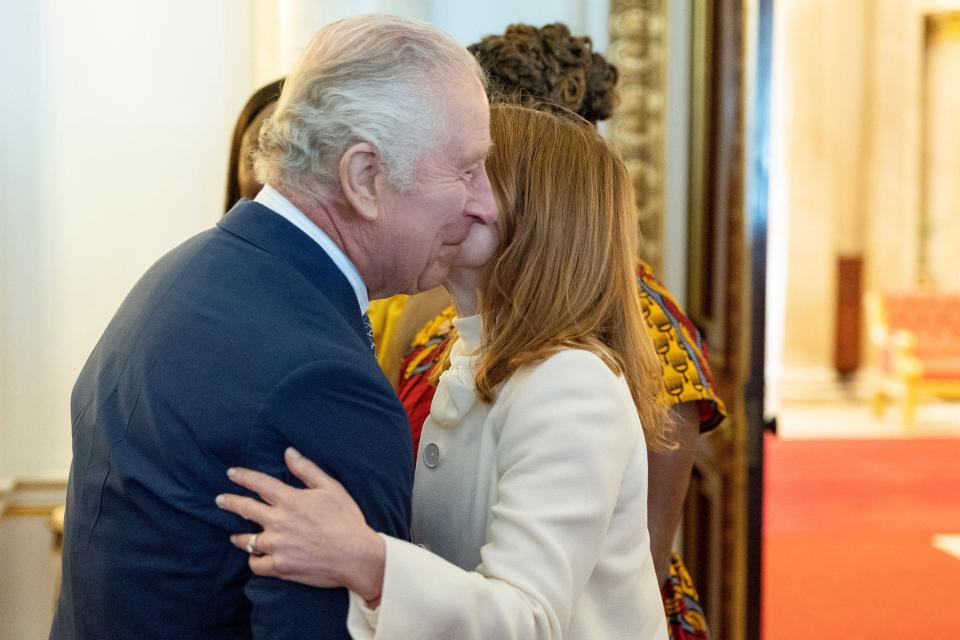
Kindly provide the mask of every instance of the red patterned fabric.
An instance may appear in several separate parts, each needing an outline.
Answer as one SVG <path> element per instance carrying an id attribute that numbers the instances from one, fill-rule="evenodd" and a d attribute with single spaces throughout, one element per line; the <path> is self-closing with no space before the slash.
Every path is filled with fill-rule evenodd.
<path id="1" fill-rule="evenodd" d="M 407 413 L 410 422 L 414 455 L 417 453 L 423 425 L 429 413 L 435 388 L 429 379 L 432 370 L 438 361 L 447 343 L 447 339 L 452 329 L 452 321 L 455 316 L 453 307 L 449 307 L 422 328 L 413 341 L 413 346 L 401 362 L 398 395 Z"/>
<path id="2" fill-rule="evenodd" d="M 703 609 L 693 581 L 679 555 L 674 553 L 671 559 L 669 577 L 661 592 L 667 617 L 669 637 L 673 640 L 709 640 L 709 634 Z"/>

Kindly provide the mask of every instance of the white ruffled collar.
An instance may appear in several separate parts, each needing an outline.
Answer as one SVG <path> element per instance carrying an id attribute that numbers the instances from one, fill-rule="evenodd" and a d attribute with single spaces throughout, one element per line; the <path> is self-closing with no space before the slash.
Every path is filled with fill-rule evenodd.
<path id="1" fill-rule="evenodd" d="M 481 320 L 479 315 L 461 318 L 457 317 L 452 321 L 458 333 L 458 338 L 451 349 L 450 367 L 440 377 L 437 390 L 431 405 L 431 417 L 437 426 L 443 428 L 453 428 L 459 425 L 463 417 L 473 406 L 477 400 L 474 380 L 476 363 L 479 357 L 481 342 Z"/>

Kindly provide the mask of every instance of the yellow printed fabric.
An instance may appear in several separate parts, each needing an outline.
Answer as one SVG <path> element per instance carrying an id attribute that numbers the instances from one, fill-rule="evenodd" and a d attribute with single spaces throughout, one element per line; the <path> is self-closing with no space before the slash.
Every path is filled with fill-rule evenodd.
<path id="1" fill-rule="evenodd" d="M 661 592 L 667 617 L 670 640 L 709 640 L 709 633 L 703 608 L 693 581 L 679 555 L 675 551 L 671 557 L 669 577 Z"/>
<path id="2" fill-rule="evenodd" d="M 707 361 L 707 346 L 696 327 L 665 288 L 655 277 L 649 265 L 640 260 L 638 268 L 639 299 L 650 337 L 663 366 L 665 400 L 668 405 L 695 402 L 699 405 L 701 432 L 712 430 L 726 417 L 727 411 L 721 399 L 716 395 L 713 382 Z"/>
<path id="3" fill-rule="evenodd" d="M 399 294 L 388 298 L 371 301 L 368 312 L 376 348 L 378 362 L 384 371 L 389 371 L 393 369 L 389 360 L 395 353 L 404 354 L 408 345 L 399 346 L 394 344 L 397 338 L 397 328 L 409 295 Z"/>
<path id="4" fill-rule="evenodd" d="M 707 347 L 698 331 L 675 300 L 655 277 L 647 263 L 640 262 L 637 269 L 640 292 L 639 299 L 650 338 L 663 365 L 665 402 L 670 405 L 696 401 L 699 409 L 701 433 L 716 427 L 728 415 L 721 399 L 716 395 L 707 360 Z M 417 422 L 426 417 L 432 395 L 432 387 L 427 381 L 429 372 L 441 354 L 443 342 L 450 333 L 455 312 L 453 307 L 448 307 L 426 324 L 417 334 L 409 348 L 403 350 L 398 391 L 417 433 Z M 426 409 L 415 406 L 424 403 Z"/>

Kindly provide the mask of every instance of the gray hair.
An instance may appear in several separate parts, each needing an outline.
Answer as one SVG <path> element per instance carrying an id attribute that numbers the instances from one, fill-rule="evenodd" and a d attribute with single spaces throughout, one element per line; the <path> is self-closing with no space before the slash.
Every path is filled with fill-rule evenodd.
<path id="1" fill-rule="evenodd" d="M 402 191 L 410 189 L 422 156 L 438 144 L 449 123 L 445 122 L 438 85 L 443 79 L 455 86 L 475 77 L 485 89 L 485 75 L 471 54 L 443 31 L 429 23 L 376 13 L 334 22 L 317 33 L 286 80 L 275 113 L 263 123 L 254 160 L 257 177 L 263 183 L 290 188 L 310 197 L 339 193 L 338 163 L 344 152 L 357 142 L 366 142 L 377 148 L 392 186 Z"/>

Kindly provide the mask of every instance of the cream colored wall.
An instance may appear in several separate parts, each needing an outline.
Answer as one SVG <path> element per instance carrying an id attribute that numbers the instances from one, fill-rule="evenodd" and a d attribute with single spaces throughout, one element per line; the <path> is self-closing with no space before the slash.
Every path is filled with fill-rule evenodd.
<path id="1" fill-rule="evenodd" d="M 591 35 L 597 51 L 605 51 L 608 39 L 607 24 L 608 7 L 606 1 L 584 0 L 489 0 L 482 2 L 470 0 L 433 0 L 430 4 L 428 20 L 447 31 L 458 41 L 466 45 L 480 39 L 484 35 L 502 32 L 508 24 L 520 22 L 538 25 L 559 21 L 567 24 L 574 33 Z"/>
<path id="2" fill-rule="evenodd" d="M 666 82 L 665 171 L 662 267 L 658 277 L 682 306 L 687 307 L 689 216 L 690 132 L 691 62 L 692 10 L 687 2 L 667 4 L 667 73 Z"/>
<path id="3" fill-rule="evenodd" d="M 911 289 L 918 280 L 918 256 L 919 212 L 922 205 L 922 167 L 924 102 L 923 98 L 924 38 L 923 19 L 927 13 L 960 9 L 960 0 L 884 0 L 877 3 L 873 25 L 871 116 L 871 146 L 869 156 L 869 200 L 867 286 L 888 289 Z M 958 67 L 954 67 L 952 80 L 943 87 L 956 96 L 956 75 Z M 956 129 L 942 132 L 948 136 L 957 136 Z M 954 137 L 952 147 L 960 147 L 960 139 Z M 952 185 L 958 182 L 955 175 L 947 178 Z M 952 265 L 946 265 L 954 274 L 957 270 Z"/>
<path id="4" fill-rule="evenodd" d="M 352 15 L 375 12 L 382 12 L 425 20 L 429 18 L 430 0 L 355 0 L 351 2 L 340 0 L 255 0 L 253 24 L 256 36 L 256 46 L 254 52 L 254 75 L 259 87 L 286 74 L 308 41 L 323 25 Z"/>
<path id="5" fill-rule="evenodd" d="M 3 359 L 0 476 L 64 476 L 70 461 L 68 402 L 73 381 L 94 344 L 128 289 L 152 261 L 187 237 L 212 224 L 220 213 L 231 124 L 251 89 L 252 22 L 249 1 L 225 0 L 197 3 L 186 0 L 129 3 L 125 0 L 104 0 L 94 3 L 15 1 L 12 15 L 4 15 L 2 46 L 7 66 L 16 59 L 15 79 L 26 78 L 25 92 L 16 83 L 4 82 L 4 139 L 13 141 L 2 156 L 3 230 Z"/>
<path id="6" fill-rule="evenodd" d="M 849 0 L 841 13 L 830 0 L 784 0 L 777 4 L 775 30 L 780 39 L 774 43 L 777 68 L 785 76 L 777 80 L 774 106 L 787 114 L 773 119 L 783 130 L 776 138 L 786 148 L 778 151 L 783 160 L 772 180 L 784 192 L 773 203 L 785 217 L 787 244 L 785 339 L 783 359 L 785 375 L 822 376 L 833 360 L 836 287 L 836 255 L 856 253 L 862 248 L 863 190 L 862 164 L 865 133 L 865 43 L 871 0 Z"/>
<path id="7" fill-rule="evenodd" d="M 187 237 L 212 224 L 221 212 L 227 154 L 233 120 L 254 86 L 252 0 L 180 0 L 71 2 L 67 0 L 7 0 L 0 26 L 0 86 L 4 86 L 0 135 L 0 486 L 8 488 L 0 509 L 0 640 L 43 638 L 48 634 L 58 565 L 48 524 L 50 506 L 64 502 L 64 483 L 71 456 L 69 398 L 75 377 L 124 295 L 151 262 Z M 22 480 L 59 479 L 59 488 L 38 493 Z"/>
<path id="8" fill-rule="evenodd" d="M 378 11 L 425 20 L 439 26 L 464 45 L 477 41 L 484 35 L 502 32 L 509 23 L 522 22 L 538 25 L 556 21 L 564 22 L 576 33 L 583 33 L 592 36 L 597 51 L 605 51 L 607 43 L 608 3 L 588 0 L 489 0 L 482 2 L 439 0 L 355 0 L 351 2 L 340 0 L 256 0 L 254 7 L 257 47 L 254 53 L 254 74 L 261 86 L 285 74 L 308 40 L 324 24 L 352 15 Z"/>
<path id="9" fill-rule="evenodd" d="M 840 12 L 831 0 L 778 0 L 776 7 L 775 65 L 785 76 L 774 83 L 774 121 L 785 129 L 778 135 L 784 147 L 779 165 L 774 164 L 772 207 L 783 218 L 787 236 L 786 304 L 783 347 L 783 380 L 785 396 L 795 389 L 832 383 L 837 257 L 862 254 L 865 259 L 863 288 L 902 289 L 914 286 L 917 280 L 918 244 L 922 187 L 921 173 L 922 129 L 923 14 L 960 7 L 960 0 L 848 0 Z"/>
<path id="10" fill-rule="evenodd" d="M 53 546 L 53 538 L 44 515 L 21 516 L 0 519 L 0 538 L 4 544 L 0 551 L 0 572 L 4 585 L 0 590 L 0 640 L 21 640 L 31 638 L 40 639 L 48 636 L 54 608 L 54 599 L 59 573 L 59 557 Z"/>
<path id="11" fill-rule="evenodd" d="M 920 199 L 919 184 L 920 103 L 922 56 L 922 22 L 918 0 L 886 0 L 877 3 L 875 13 L 871 72 L 871 144 L 868 157 L 869 184 L 868 201 L 870 216 L 867 228 L 867 245 L 869 249 L 865 266 L 865 283 L 868 288 L 904 289 L 915 283 L 917 276 L 917 243 Z"/>
<path id="12" fill-rule="evenodd" d="M 54 608 L 54 596 L 59 585 L 60 564 L 50 524 L 51 507 L 63 503 L 65 487 L 60 483 L 15 483 L 6 490 L 0 486 L 0 594 L 0 640 L 20 640 L 47 637 Z"/>
<path id="13" fill-rule="evenodd" d="M 769 188 L 767 240 L 765 335 L 765 388 L 764 409 L 768 418 L 778 415 L 781 398 L 781 387 L 784 376 L 784 341 L 786 318 L 786 287 L 789 244 L 787 232 L 789 223 L 788 215 L 791 186 L 787 169 L 790 165 L 789 145 L 790 135 L 788 124 L 793 120 L 793 78 L 789 72 L 795 61 L 787 56 L 791 23 L 786 19 L 791 15 L 780 5 L 773 14 L 773 58 L 771 62 L 770 111 Z"/>
<path id="14" fill-rule="evenodd" d="M 960 265 L 957 258 L 957 251 L 960 246 L 960 116 L 960 33 L 954 31 L 931 41 L 927 54 L 924 142 L 926 164 L 923 170 L 923 199 L 929 227 L 927 245 L 928 274 L 934 285 L 944 290 L 960 292 Z"/>

